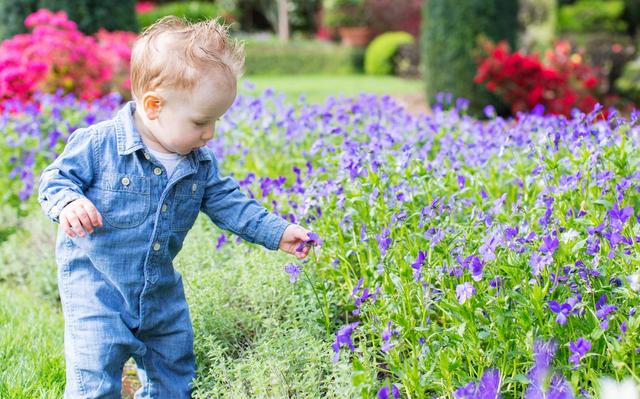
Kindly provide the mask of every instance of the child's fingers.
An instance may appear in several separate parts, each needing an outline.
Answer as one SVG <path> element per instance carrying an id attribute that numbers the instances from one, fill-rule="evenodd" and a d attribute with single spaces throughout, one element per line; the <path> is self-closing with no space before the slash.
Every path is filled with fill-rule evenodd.
<path id="1" fill-rule="evenodd" d="M 86 201 L 81 204 L 82 207 L 88 216 L 90 220 L 92 225 L 98 227 L 102 227 L 102 219 L 100 214 L 97 209 L 90 201 Z"/>
<path id="2" fill-rule="evenodd" d="M 72 229 L 67 217 L 61 213 L 59 223 L 60 221 L 60 225 L 68 236 L 70 237 L 74 237 L 76 236 Z"/>
<path id="3" fill-rule="evenodd" d="M 71 229 L 75 234 L 81 237 L 85 236 L 84 235 L 84 232 L 82 228 L 81 223 L 78 217 L 75 213 L 74 211 L 71 211 L 67 212 L 67 219 Z"/>
<path id="4" fill-rule="evenodd" d="M 79 207 L 74 209 L 74 213 L 77 217 L 80 223 L 81 227 L 85 229 L 90 235 L 93 231 L 93 226 L 90 218 L 88 214 L 82 206 Z"/>

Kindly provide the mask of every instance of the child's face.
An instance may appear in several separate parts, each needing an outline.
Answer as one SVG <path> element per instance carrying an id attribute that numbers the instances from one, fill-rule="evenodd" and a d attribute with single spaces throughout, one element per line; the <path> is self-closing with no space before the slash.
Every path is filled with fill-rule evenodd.
<path id="1" fill-rule="evenodd" d="M 236 95 L 236 80 L 226 79 L 221 80 L 205 79 L 190 91 L 184 91 L 168 89 L 156 91 L 164 98 L 155 118 L 150 118 L 148 127 L 153 141 L 161 146 L 158 150 L 185 155 L 198 148 L 205 146 L 207 142 L 213 138 L 216 122 L 227 110 L 232 104 Z"/>

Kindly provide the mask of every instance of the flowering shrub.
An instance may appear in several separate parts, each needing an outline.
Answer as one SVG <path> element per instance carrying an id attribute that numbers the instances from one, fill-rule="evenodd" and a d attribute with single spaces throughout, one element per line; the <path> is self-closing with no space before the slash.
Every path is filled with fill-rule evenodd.
<path id="1" fill-rule="evenodd" d="M 5 109 L 0 114 L 0 129 L 3 133 L 0 137 L 0 185 L 4 188 L 0 194 L 0 201 L 23 213 L 29 210 L 31 204 L 27 201 L 37 191 L 36 180 L 40 173 L 62 150 L 69 135 L 78 128 L 87 126 L 97 121 L 110 118 L 122 100 L 119 95 L 113 94 L 88 102 L 80 100 L 72 94 L 64 95 L 60 90 L 54 94 L 35 94 L 33 101 L 9 100 L 0 105 L 0 110 Z"/>
<path id="2" fill-rule="evenodd" d="M 29 100 L 37 90 L 52 93 L 60 88 L 69 93 L 74 93 L 81 98 L 87 100 L 95 99 L 115 89 L 123 89 L 127 84 L 126 79 L 117 78 L 115 87 L 112 79 L 123 75 L 128 66 L 130 55 L 126 48 L 136 36 L 131 33 L 99 33 L 97 38 L 88 36 L 77 30 L 76 24 L 68 19 L 64 12 L 53 13 L 44 8 L 26 17 L 25 23 L 32 33 L 16 35 L 0 44 L 0 100 L 11 99 Z"/>
<path id="3" fill-rule="evenodd" d="M 575 397 L 583 393 L 596 394 L 598 376 L 615 374 L 622 379 L 639 360 L 640 322 L 636 310 L 640 286 L 637 266 L 640 223 L 636 204 L 640 201 L 640 175 L 635 170 L 640 134 L 636 113 L 629 122 L 612 112 L 607 120 L 600 120 L 601 107 L 587 114 L 576 112 L 572 118 L 519 114 L 517 121 L 492 117 L 487 123 L 462 115 L 467 102 L 458 100 L 454 108 L 437 103 L 431 116 L 411 116 L 388 97 L 362 96 L 356 99 L 329 99 L 322 105 L 303 105 L 297 109 L 269 92 L 257 97 L 240 96 L 221 122 L 212 146 L 226 169 L 234 172 L 244 190 L 286 218 L 307 226 L 325 242 L 308 261 L 282 265 L 294 284 L 312 284 L 324 316 L 329 319 L 327 344 L 332 347 L 335 361 L 352 363 L 353 381 L 364 397 L 527 397 Z M 256 142 L 255 132 L 260 132 L 265 142 Z M 264 162 L 276 155 L 282 162 Z"/>
<path id="4" fill-rule="evenodd" d="M 130 77 L 130 64 L 132 48 L 134 43 L 137 38 L 137 34 L 126 31 L 119 31 L 111 32 L 101 29 L 95 35 L 101 52 L 109 63 L 111 69 L 110 90 L 116 91 L 124 97 L 129 99 L 131 86 Z"/>
<path id="5" fill-rule="evenodd" d="M 475 83 L 484 83 L 489 91 L 499 93 L 511 107 L 513 113 L 530 111 L 538 105 L 544 106 L 547 113 L 569 116 L 574 107 L 586 113 L 592 110 L 596 103 L 596 89 L 598 82 L 595 71 L 583 62 L 581 54 L 572 54 L 569 43 L 564 41 L 557 42 L 553 49 L 545 52 L 544 60 L 540 60 L 537 55 L 512 52 L 506 42 L 501 42 L 496 45 L 486 40 L 482 46 L 486 56 L 480 60 L 477 73 L 474 79 Z"/>
<path id="6" fill-rule="evenodd" d="M 638 113 L 626 120 L 612 111 L 606 120 L 599 119 L 600 107 L 587 114 L 575 111 L 571 118 L 520 113 L 516 121 L 493 117 L 485 123 L 464 115 L 467 102 L 459 100 L 453 108 L 445 95 L 429 115 L 412 116 L 390 98 L 365 95 L 355 99 L 330 98 L 323 104 L 305 104 L 294 107 L 269 91 L 257 96 L 241 95 L 220 122 L 211 147 L 221 161 L 224 172 L 232 172 L 244 191 L 287 219 L 304 225 L 314 232 L 309 244 L 321 244 L 306 261 L 284 264 L 282 275 L 294 284 L 310 284 L 322 316 L 320 322 L 326 335 L 328 359 L 351 367 L 352 380 L 362 397 L 396 398 L 405 397 L 566 397 L 596 395 L 598 377 L 635 375 L 640 361 L 640 314 L 636 313 L 640 294 L 640 215 L 640 193 Z M 4 116 L 0 128 L 10 132 L 2 151 L 25 155 L 11 162 L 14 168 L 24 164 L 42 165 L 61 149 L 63 141 L 55 132 L 64 116 L 73 127 L 92 122 L 69 108 L 88 106 L 60 97 L 52 102 L 68 102 L 68 107 L 44 106 L 41 119 L 32 107 Z M 8 190 L 18 196 L 22 169 L 16 169 Z M 211 237 L 211 245 L 236 245 L 225 236 Z M 301 300 L 311 297 L 304 291 Z"/>
<path id="7" fill-rule="evenodd" d="M 136 14 L 144 14 L 149 12 L 157 8 L 157 4 L 154 3 L 150 1 L 140 1 L 136 3 L 135 8 Z"/>

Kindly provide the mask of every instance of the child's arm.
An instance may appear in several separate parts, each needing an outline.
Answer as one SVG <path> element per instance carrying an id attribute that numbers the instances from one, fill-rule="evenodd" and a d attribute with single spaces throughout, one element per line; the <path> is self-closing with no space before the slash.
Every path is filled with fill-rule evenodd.
<path id="1" fill-rule="evenodd" d="M 255 200 L 249 198 L 241 192 L 238 183 L 228 176 L 224 177 L 220 175 L 217 161 L 211 153 L 213 160 L 212 165 L 206 186 L 201 210 L 208 215 L 213 222 L 221 228 L 228 230 L 250 242 L 259 244 L 271 250 L 277 250 L 281 239 L 285 230 L 291 223 L 269 211 Z"/>
<path id="2" fill-rule="evenodd" d="M 99 214 L 91 202 L 84 196 L 84 192 L 92 182 L 94 174 L 94 147 L 95 133 L 88 129 L 79 129 L 71 135 L 62 154 L 50 165 L 43 171 L 40 178 L 38 199 L 46 215 L 54 222 L 60 222 L 61 212 L 69 203 L 74 202 L 73 212 L 65 212 L 64 228 L 68 235 L 73 235 L 66 229 L 83 230 L 78 226 L 73 225 L 79 223 L 86 229 L 85 222 L 87 218 L 93 222 Z"/>

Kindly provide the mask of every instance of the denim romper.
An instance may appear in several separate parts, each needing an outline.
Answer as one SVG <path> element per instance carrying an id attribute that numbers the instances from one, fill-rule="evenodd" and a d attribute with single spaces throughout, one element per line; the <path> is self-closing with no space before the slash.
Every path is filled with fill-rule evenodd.
<path id="1" fill-rule="evenodd" d="M 222 177 L 213 153 L 206 147 L 192 152 L 180 163 L 169 180 L 162 165 L 146 149 L 133 123 L 134 102 L 129 102 L 110 120 L 76 131 L 71 135 L 64 151 L 41 175 L 38 200 L 49 218 L 57 223 L 61 209 L 70 202 L 83 196 L 91 200 L 101 214 L 105 226 L 84 237 L 71 238 L 59 227 L 56 245 L 59 287 L 65 322 L 66 398 L 120 398 L 122 364 L 131 356 L 136 362 L 142 385 L 135 398 L 190 398 L 190 384 L 195 375 L 195 360 L 193 348 L 193 332 L 180 274 L 173 267 L 172 262 L 200 211 L 204 212 L 219 227 L 230 231 L 248 241 L 275 251 L 289 222 L 269 212 L 255 200 L 246 197 L 232 178 Z"/>

